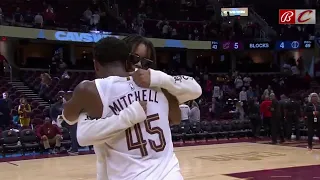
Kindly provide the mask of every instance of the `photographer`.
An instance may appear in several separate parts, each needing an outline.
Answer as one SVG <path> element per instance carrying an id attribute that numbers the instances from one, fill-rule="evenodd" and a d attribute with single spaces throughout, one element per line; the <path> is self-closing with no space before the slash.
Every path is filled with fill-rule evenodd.
<path id="1" fill-rule="evenodd" d="M 308 98 L 308 103 L 306 106 L 304 110 L 305 114 L 307 117 L 308 136 L 308 150 L 310 150 L 311 151 L 313 147 L 312 145 L 313 137 L 315 133 L 314 130 L 317 130 L 317 135 L 319 138 L 320 134 L 320 125 L 319 120 L 320 116 L 319 112 L 320 108 L 320 101 L 319 96 L 315 93 L 311 93 Z"/>

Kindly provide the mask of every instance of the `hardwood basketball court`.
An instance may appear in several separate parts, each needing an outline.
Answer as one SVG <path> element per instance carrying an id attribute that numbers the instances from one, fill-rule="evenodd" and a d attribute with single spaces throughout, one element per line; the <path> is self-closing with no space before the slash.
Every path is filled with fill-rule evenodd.
<path id="1" fill-rule="evenodd" d="M 179 160 L 183 175 L 186 180 L 235 180 L 239 178 L 226 175 L 231 174 L 244 172 L 283 168 L 314 165 L 320 165 L 320 151 L 316 150 L 309 154 L 306 149 L 302 148 L 252 143 L 231 143 L 229 144 L 224 144 L 186 147 L 175 148 L 176 153 Z M 95 155 L 82 155 L 80 156 L 72 156 L 52 158 L 28 160 L 21 161 L 7 162 L 0 163 L 0 179 L 4 180 L 8 179 L 15 180 L 95 180 L 96 175 L 95 165 L 96 167 L 96 160 Z M 249 177 L 245 179 L 255 179 Z M 290 175 L 284 177 L 290 178 Z M 312 178 L 320 178 L 320 176 Z"/>

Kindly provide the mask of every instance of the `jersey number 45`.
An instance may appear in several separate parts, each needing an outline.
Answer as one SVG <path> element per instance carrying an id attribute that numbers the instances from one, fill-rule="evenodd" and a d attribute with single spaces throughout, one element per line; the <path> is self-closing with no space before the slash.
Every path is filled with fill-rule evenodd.
<path id="1" fill-rule="evenodd" d="M 148 118 L 144 121 L 145 125 L 146 132 L 150 134 L 158 134 L 160 142 L 157 146 L 155 141 L 148 139 L 148 141 L 143 138 L 143 133 L 141 129 L 140 124 L 136 124 L 133 128 L 135 132 L 137 141 L 133 143 L 132 133 L 131 128 L 127 129 L 126 132 L 126 138 L 128 149 L 129 150 L 140 149 L 140 150 L 142 157 L 149 155 L 146 147 L 148 143 L 152 149 L 156 152 L 160 152 L 164 150 L 166 146 L 166 142 L 165 137 L 163 131 L 160 127 L 153 127 L 151 126 L 151 122 L 159 120 L 159 114 L 153 114 L 146 117 Z"/>

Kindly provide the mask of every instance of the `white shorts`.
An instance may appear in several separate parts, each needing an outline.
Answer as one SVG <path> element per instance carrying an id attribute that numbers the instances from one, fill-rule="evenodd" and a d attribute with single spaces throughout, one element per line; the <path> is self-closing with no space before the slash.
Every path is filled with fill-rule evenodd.
<path id="1" fill-rule="evenodd" d="M 183 180 L 183 177 L 180 171 L 179 169 L 179 171 L 175 171 L 171 172 L 164 177 L 163 180 Z"/>

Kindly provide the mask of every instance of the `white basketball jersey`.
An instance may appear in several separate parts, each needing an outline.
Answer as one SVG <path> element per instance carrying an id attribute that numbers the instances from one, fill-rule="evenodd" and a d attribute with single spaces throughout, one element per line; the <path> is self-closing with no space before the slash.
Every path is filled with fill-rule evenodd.
<path id="1" fill-rule="evenodd" d="M 168 101 L 160 89 L 153 89 L 141 88 L 136 85 L 131 78 L 117 77 L 114 76 L 103 79 L 96 79 L 95 82 L 104 106 L 103 113 L 103 117 L 109 117 L 115 114 L 119 114 L 119 112 L 135 101 L 147 101 L 147 119 L 143 122 L 135 125 L 125 131 L 120 132 L 108 139 L 106 143 L 107 159 L 107 174 L 109 180 L 169 180 L 182 179 L 178 162 L 173 150 L 173 146 L 168 118 Z M 175 173 L 180 174 L 177 177 L 171 175 Z"/>

